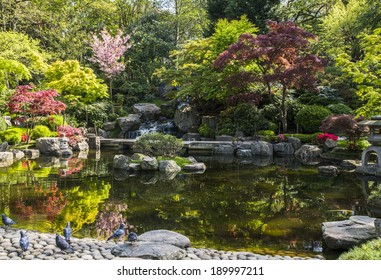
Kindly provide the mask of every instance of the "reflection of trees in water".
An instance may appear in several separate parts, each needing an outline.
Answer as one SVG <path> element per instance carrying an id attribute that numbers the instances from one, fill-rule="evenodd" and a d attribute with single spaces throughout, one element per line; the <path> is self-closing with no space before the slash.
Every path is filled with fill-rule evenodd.
<path id="1" fill-rule="evenodd" d="M 100 183 L 88 181 L 89 182 L 83 182 L 85 185 L 74 187 L 64 193 L 68 202 L 52 224 L 52 229 L 60 233 L 66 225 L 66 223 L 70 221 L 73 232 L 74 233 L 82 228 L 84 224 L 90 224 L 94 223 L 98 213 L 100 205 L 107 199 L 109 198 L 109 193 L 112 186 L 108 183 L 100 182 Z"/>
<path id="2" fill-rule="evenodd" d="M 131 223 L 141 223 L 145 230 L 160 228 L 172 229 L 183 233 L 199 243 L 235 244 L 239 242 L 248 245 L 261 242 L 278 243 L 283 245 L 300 249 L 320 246 L 304 246 L 309 243 L 317 244 L 321 237 L 321 223 L 336 213 L 327 213 L 331 210 L 351 208 L 350 202 L 361 193 L 352 190 L 357 188 L 353 178 L 342 179 L 320 177 L 315 169 L 305 170 L 295 170 L 279 169 L 273 166 L 256 170 L 244 167 L 240 170 L 207 171 L 204 176 L 188 175 L 168 182 L 159 180 L 153 185 L 135 187 L 134 178 L 129 178 L 129 189 L 124 191 L 133 194 L 128 199 L 129 211 L 133 214 L 128 217 Z"/>
<path id="3" fill-rule="evenodd" d="M 128 225 L 127 218 L 123 216 L 123 212 L 127 212 L 127 205 L 122 203 L 116 202 L 107 202 L 102 206 L 102 210 L 100 210 L 98 214 L 96 219 L 95 226 L 97 237 L 102 239 L 106 238 L 112 234 L 114 230 L 118 228 L 121 223 Z"/>

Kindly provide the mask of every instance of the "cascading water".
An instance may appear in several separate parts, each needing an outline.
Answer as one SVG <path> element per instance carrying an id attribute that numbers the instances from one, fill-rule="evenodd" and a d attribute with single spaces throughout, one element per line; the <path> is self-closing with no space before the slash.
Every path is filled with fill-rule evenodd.
<path id="1" fill-rule="evenodd" d="M 129 139 L 135 139 L 142 135 L 154 132 L 161 132 L 165 134 L 174 134 L 176 133 L 176 129 L 173 121 L 163 121 L 165 122 L 159 121 L 148 121 L 141 124 L 138 130 L 130 131 L 125 132 L 124 138 Z"/>

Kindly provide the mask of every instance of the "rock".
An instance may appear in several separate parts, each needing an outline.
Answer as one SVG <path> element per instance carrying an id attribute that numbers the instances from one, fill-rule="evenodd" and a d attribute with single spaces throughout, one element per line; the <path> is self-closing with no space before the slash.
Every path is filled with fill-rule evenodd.
<path id="1" fill-rule="evenodd" d="M 223 142 L 221 141 L 233 142 L 235 138 L 233 136 L 227 135 L 219 135 L 215 137 L 216 139 L 216 141 L 219 141 Z"/>
<path id="2" fill-rule="evenodd" d="M 12 151 L 14 158 L 15 162 L 16 161 L 21 159 L 25 157 L 25 153 L 19 150 L 14 150 Z"/>
<path id="3" fill-rule="evenodd" d="M 326 152 L 331 150 L 337 147 L 337 142 L 331 139 L 327 139 L 324 143 L 323 147 L 323 151 Z"/>
<path id="4" fill-rule="evenodd" d="M 107 122 L 102 125 L 104 126 L 102 126 L 105 131 L 110 131 L 115 129 L 116 128 L 117 122 L 115 121 L 111 121 L 113 122 Z"/>
<path id="5" fill-rule="evenodd" d="M 0 167 L 7 167 L 13 164 L 14 160 L 13 153 L 11 152 L 0 152 Z"/>
<path id="6" fill-rule="evenodd" d="M 4 152 L 8 151 L 9 147 L 8 141 L 7 143 L 6 141 L 0 144 L 0 152 Z"/>
<path id="7" fill-rule="evenodd" d="M 175 125 L 179 130 L 183 132 L 187 132 L 193 127 L 198 127 L 200 123 L 200 117 L 197 111 L 195 111 L 192 107 L 188 106 L 185 106 L 180 109 L 176 110 L 174 117 L 174 121 Z"/>
<path id="8" fill-rule="evenodd" d="M 140 171 L 141 169 L 140 163 L 129 163 L 128 166 L 129 169 L 127 169 L 133 171 L 137 172 L 135 171 Z"/>
<path id="9" fill-rule="evenodd" d="M 183 135 L 182 139 L 185 141 L 200 141 L 201 139 L 200 134 L 198 133 L 187 133 Z"/>
<path id="10" fill-rule="evenodd" d="M 128 170 L 130 169 L 129 165 L 130 159 L 128 156 L 122 155 L 115 155 L 113 161 L 113 165 L 115 169 L 119 169 Z"/>
<path id="11" fill-rule="evenodd" d="M 158 170 L 159 166 L 157 159 L 152 157 L 147 156 L 145 157 L 144 157 L 140 164 L 142 170 Z"/>
<path id="12" fill-rule="evenodd" d="M 59 145 L 59 141 L 57 137 L 44 137 L 36 140 L 36 147 L 42 155 L 43 154 L 52 155 L 56 155 L 57 153 L 60 149 Z"/>
<path id="13" fill-rule="evenodd" d="M 89 149 L 89 145 L 84 139 L 80 142 L 76 142 L 78 143 L 73 147 L 73 151 L 88 151 Z"/>
<path id="14" fill-rule="evenodd" d="M 252 153 L 251 149 L 238 149 L 237 152 L 237 157 L 252 157 Z"/>
<path id="15" fill-rule="evenodd" d="M 40 154 L 39 150 L 35 149 L 27 149 L 23 151 L 26 157 L 28 157 L 30 159 L 35 159 L 39 157 L 40 155 Z"/>
<path id="16" fill-rule="evenodd" d="M 100 150 L 101 146 L 100 137 L 95 135 L 96 134 L 87 134 L 88 142 L 89 149 L 98 150 L 96 151 Z"/>
<path id="17" fill-rule="evenodd" d="M 167 230 L 152 230 L 139 235 L 138 239 L 139 241 L 150 242 L 154 242 L 170 244 L 177 247 L 184 248 L 190 247 L 190 242 L 189 238 L 179 233 Z"/>
<path id="18" fill-rule="evenodd" d="M 176 174 L 181 171 L 181 167 L 177 165 L 177 164 L 175 161 L 171 160 L 161 160 L 159 163 L 159 168 L 160 172 L 167 174 Z"/>
<path id="19" fill-rule="evenodd" d="M 234 155 L 234 148 L 232 144 L 227 144 L 223 145 L 219 145 L 214 147 L 214 154 L 230 155 Z"/>
<path id="20" fill-rule="evenodd" d="M 263 141 L 256 141 L 251 144 L 252 155 L 266 156 L 273 156 L 273 146 L 271 143 Z"/>
<path id="21" fill-rule="evenodd" d="M 361 164 L 354 160 L 344 160 L 340 163 L 340 167 L 343 169 L 347 170 L 351 170 L 355 169 L 357 169 L 355 168 Z"/>
<path id="22" fill-rule="evenodd" d="M 138 161 L 139 161 L 143 160 L 146 156 L 146 155 L 139 153 L 135 153 L 131 156 L 131 160 Z"/>
<path id="23" fill-rule="evenodd" d="M 117 122 L 120 128 L 124 131 L 131 131 L 139 129 L 140 123 L 141 125 L 141 121 L 138 114 L 130 114 L 126 117 L 122 117 L 117 119 Z"/>
<path id="24" fill-rule="evenodd" d="M 322 149 L 315 145 L 310 145 L 304 144 L 300 149 L 296 151 L 294 155 L 304 163 L 306 164 L 313 165 L 318 164 L 320 161 L 320 159 L 316 159 L 322 154 Z"/>
<path id="25" fill-rule="evenodd" d="M 292 143 L 286 142 L 280 142 L 282 143 L 277 143 L 273 146 L 274 152 L 274 154 L 279 155 L 277 156 L 293 155 L 295 151 L 294 150 Z"/>
<path id="26" fill-rule="evenodd" d="M 203 173 L 206 169 L 206 167 L 204 163 L 199 163 L 198 162 L 194 163 L 188 164 L 182 167 L 182 170 L 186 172 L 193 173 Z"/>
<path id="27" fill-rule="evenodd" d="M 337 176 L 339 172 L 338 168 L 335 166 L 319 166 L 318 169 L 319 173 L 325 175 Z"/>
<path id="28" fill-rule="evenodd" d="M 128 244 L 130 243 L 119 245 L 113 248 L 111 252 L 114 256 L 120 257 L 139 258 L 145 259 L 164 260 L 178 260 L 186 258 L 186 251 L 178 247 L 169 244 L 154 242 L 139 242 L 135 244 Z"/>
<path id="29" fill-rule="evenodd" d="M 12 127 L 11 118 L 10 116 L 2 116 L 6 123 L 8 127 Z"/>
<path id="30" fill-rule="evenodd" d="M 134 113 L 139 115 L 143 120 L 157 120 L 159 117 L 161 113 L 161 109 L 157 106 L 155 104 L 149 103 L 136 103 L 138 104 L 134 104 L 132 107 Z"/>
<path id="31" fill-rule="evenodd" d="M 294 151 L 296 151 L 302 146 L 301 141 L 299 138 L 295 137 L 288 137 L 287 140 L 290 144 L 291 143 L 294 149 Z"/>
<path id="32" fill-rule="evenodd" d="M 353 216 L 348 220 L 333 222 L 325 222 L 322 227 L 323 233 L 323 238 L 328 247 L 332 249 L 339 250 L 346 250 L 363 243 L 369 240 L 376 238 L 376 232 L 374 224 L 375 218 L 371 218 L 366 216 Z"/>

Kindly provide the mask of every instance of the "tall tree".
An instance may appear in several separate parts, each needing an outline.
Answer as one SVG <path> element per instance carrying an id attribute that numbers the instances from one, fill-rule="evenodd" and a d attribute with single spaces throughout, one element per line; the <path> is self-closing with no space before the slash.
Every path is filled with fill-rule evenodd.
<path id="1" fill-rule="evenodd" d="M 187 40 L 194 39 L 201 37 L 208 24 L 206 10 L 206 0 L 161 0 L 161 7 L 169 10 L 174 15 L 173 19 L 175 27 L 176 46 L 186 42 Z"/>
<path id="2" fill-rule="evenodd" d="M 353 61 L 351 57 L 346 53 L 342 53 L 336 60 L 337 66 L 341 69 L 344 76 L 351 78 L 353 82 L 357 85 L 357 89 L 356 93 L 363 102 L 362 106 L 358 108 L 356 113 L 361 116 L 369 117 L 373 115 L 377 115 L 381 114 L 381 28 L 374 30 L 374 33 L 369 35 L 363 34 L 358 38 L 360 42 L 360 50 L 364 53 L 363 58 L 357 61 Z"/>
<path id="3" fill-rule="evenodd" d="M 247 15 L 248 19 L 263 31 L 266 26 L 266 20 L 273 19 L 273 10 L 280 2 L 280 0 L 251 0 L 247 1 L 235 0 L 207 0 L 207 10 L 210 21 L 211 20 L 212 26 L 211 31 L 219 19 L 225 18 L 229 20 L 239 19 L 243 15 Z"/>
<path id="4" fill-rule="evenodd" d="M 230 45 L 228 49 L 219 55 L 213 64 L 218 68 L 223 68 L 230 64 L 243 64 L 252 65 L 246 69 L 233 75 L 238 78 L 232 80 L 241 83 L 260 83 L 264 85 L 266 89 L 266 93 L 279 112 L 283 130 L 285 133 L 287 130 L 287 106 L 286 101 L 290 94 L 290 90 L 294 88 L 305 87 L 313 88 L 315 85 L 315 73 L 323 69 L 324 65 L 323 61 L 316 56 L 309 53 L 310 40 L 314 39 L 314 35 L 300 28 L 291 22 L 285 22 L 277 23 L 269 20 L 268 25 L 270 30 L 267 34 L 255 36 L 248 34 L 242 34 L 237 43 Z"/>
<path id="5" fill-rule="evenodd" d="M 223 82 L 226 77 L 230 73 L 231 69 L 224 69 L 227 71 L 218 71 L 213 66 L 213 62 L 221 52 L 227 48 L 231 44 L 237 41 L 239 36 L 243 33 L 255 33 L 259 30 L 245 17 L 243 17 L 239 20 L 235 20 L 229 21 L 225 19 L 219 20 L 212 36 L 207 38 L 189 41 L 188 43 L 181 45 L 180 49 L 172 52 L 171 56 L 175 61 L 176 65 L 172 67 L 158 71 L 159 76 L 168 83 L 174 86 L 179 86 L 179 90 L 176 95 L 176 98 L 183 98 L 187 96 L 191 97 L 198 106 L 207 110 L 206 106 L 208 101 L 215 104 L 226 102 L 226 99 L 233 93 L 228 91 Z"/>
<path id="6" fill-rule="evenodd" d="M 130 35 L 122 36 L 122 31 L 119 30 L 115 36 L 110 35 L 106 30 L 101 31 L 101 38 L 96 37 L 98 36 L 93 35 L 93 40 L 91 46 L 93 50 L 93 55 L 89 60 L 98 64 L 100 69 L 106 76 L 109 80 L 109 94 L 112 102 L 112 81 L 115 76 L 120 73 L 125 69 L 125 64 L 120 61 L 124 54 L 133 44 L 127 43 L 130 38 Z"/>

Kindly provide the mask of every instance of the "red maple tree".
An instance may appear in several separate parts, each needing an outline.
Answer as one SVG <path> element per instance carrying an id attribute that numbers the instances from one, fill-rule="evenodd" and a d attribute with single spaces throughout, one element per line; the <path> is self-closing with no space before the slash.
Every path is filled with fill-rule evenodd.
<path id="1" fill-rule="evenodd" d="M 287 130 L 287 108 L 286 101 L 289 96 L 290 89 L 304 87 L 315 88 L 315 74 L 319 71 L 323 70 L 325 64 L 321 58 L 309 53 L 310 39 L 316 39 L 314 35 L 298 27 L 295 23 L 288 21 L 279 23 L 272 21 L 268 21 L 269 33 L 256 36 L 249 34 L 242 34 L 239 38 L 238 42 L 228 47 L 228 49 L 221 53 L 214 62 L 214 66 L 218 68 L 222 68 L 229 64 L 239 63 L 243 65 L 254 64 L 238 73 L 233 74 L 234 78 L 230 77 L 230 81 L 238 81 L 241 83 L 251 83 L 258 82 L 264 85 L 271 102 L 276 106 L 279 112 L 283 130 L 285 133 Z M 277 93 L 281 101 L 277 101 L 275 97 Z"/>
<path id="2" fill-rule="evenodd" d="M 18 86 L 13 94 L 10 99 L 8 106 L 11 113 L 18 113 L 27 119 L 27 142 L 29 142 L 30 131 L 38 121 L 41 117 L 50 115 L 59 114 L 66 109 L 66 105 L 60 101 L 54 99 L 59 96 L 58 92 L 53 89 L 37 91 L 33 91 L 34 87 L 33 85 L 24 85 L 22 86 Z"/>

